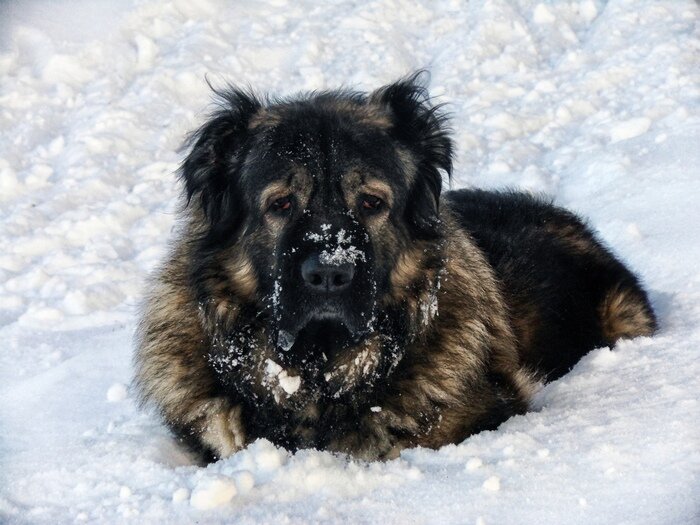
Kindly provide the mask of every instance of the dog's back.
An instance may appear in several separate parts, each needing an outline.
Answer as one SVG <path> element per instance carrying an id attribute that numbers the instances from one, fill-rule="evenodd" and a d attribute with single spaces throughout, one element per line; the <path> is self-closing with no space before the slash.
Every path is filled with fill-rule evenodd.
<path id="1" fill-rule="evenodd" d="M 617 339 L 651 335 L 656 330 L 656 321 L 647 297 L 638 280 L 596 237 L 590 229 L 574 214 L 540 199 L 523 193 L 474 190 L 461 190 L 447 193 L 445 202 L 451 207 L 460 223 L 484 252 L 502 282 L 503 293 L 510 308 L 513 326 L 525 364 L 552 380 L 564 375 L 585 353 L 598 346 L 612 345 Z"/>

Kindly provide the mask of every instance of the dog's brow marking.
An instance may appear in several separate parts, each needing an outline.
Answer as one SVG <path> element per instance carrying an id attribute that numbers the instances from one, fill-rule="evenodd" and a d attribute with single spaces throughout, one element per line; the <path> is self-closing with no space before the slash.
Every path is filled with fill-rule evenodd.
<path id="1" fill-rule="evenodd" d="M 273 182 L 263 189 L 260 196 L 260 205 L 263 210 L 266 210 L 274 199 L 293 194 L 302 206 L 305 206 L 308 201 L 309 193 L 309 175 L 305 168 L 295 164 L 292 166 L 291 173 L 284 182 L 281 180 Z"/>
<path id="2" fill-rule="evenodd" d="M 361 185 L 361 189 L 365 192 L 378 196 L 390 206 L 393 204 L 393 193 L 389 184 L 386 183 L 377 179 L 371 179 L 366 181 Z"/>
<path id="3" fill-rule="evenodd" d="M 261 192 L 260 199 L 260 205 L 262 209 L 266 209 L 274 198 L 284 197 L 288 192 L 289 194 L 290 186 L 287 182 L 279 181 L 270 184 Z"/>
<path id="4" fill-rule="evenodd" d="M 377 178 L 369 176 L 363 175 L 358 171 L 358 168 L 354 168 L 343 177 L 342 184 L 343 193 L 346 200 L 346 204 L 350 210 L 354 207 L 358 194 L 363 193 L 373 194 L 380 198 L 390 206 L 393 204 L 393 192 L 389 184 Z"/>

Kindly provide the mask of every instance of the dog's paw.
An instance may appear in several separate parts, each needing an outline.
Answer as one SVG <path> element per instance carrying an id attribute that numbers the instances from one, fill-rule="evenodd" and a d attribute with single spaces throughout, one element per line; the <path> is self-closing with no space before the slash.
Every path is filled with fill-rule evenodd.
<path id="1" fill-rule="evenodd" d="M 356 458 L 368 461 L 381 460 L 389 460 L 397 458 L 402 450 L 406 445 L 391 431 L 386 418 L 374 414 L 363 419 L 358 429 L 349 432 L 329 442 L 328 450 L 349 454 Z"/>
<path id="2" fill-rule="evenodd" d="M 246 442 L 244 426 L 242 420 L 242 410 L 240 406 L 232 406 L 227 399 L 216 399 L 207 403 L 206 412 L 200 438 L 203 444 L 214 452 L 215 456 L 220 459 L 228 457 L 245 446 Z"/>

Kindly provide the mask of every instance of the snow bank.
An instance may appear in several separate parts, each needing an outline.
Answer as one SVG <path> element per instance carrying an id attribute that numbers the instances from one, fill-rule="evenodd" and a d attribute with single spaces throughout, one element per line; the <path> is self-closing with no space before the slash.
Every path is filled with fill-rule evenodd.
<path id="1" fill-rule="evenodd" d="M 690 523 L 700 519 L 700 360 L 696 357 L 700 339 L 700 208 L 693 203 L 700 186 L 700 11 L 694 1 L 417 1 L 322 2 L 275 0 L 233 3 L 172 1 L 133 2 L 24 0 L 0 5 L 0 523 L 342 523 Z M 173 180 L 184 135 L 204 120 L 210 93 L 203 75 L 219 85 L 228 80 L 276 93 L 349 85 L 369 90 L 424 65 L 432 69 L 432 93 L 450 104 L 458 152 L 454 186 L 513 187 L 550 194 L 559 202 L 587 216 L 603 237 L 644 278 L 661 321 L 660 335 L 593 351 L 570 374 L 542 390 L 533 411 L 459 444 L 436 451 L 416 449 L 389 463 L 365 464 L 313 450 L 291 455 L 261 440 L 227 460 L 200 469 L 172 440 L 152 415 L 138 413 L 128 388 L 134 314 L 146 275 L 163 255 L 174 220 L 178 190 Z M 295 392 L 294 378 L 278 378 L 289 395 Z"/>

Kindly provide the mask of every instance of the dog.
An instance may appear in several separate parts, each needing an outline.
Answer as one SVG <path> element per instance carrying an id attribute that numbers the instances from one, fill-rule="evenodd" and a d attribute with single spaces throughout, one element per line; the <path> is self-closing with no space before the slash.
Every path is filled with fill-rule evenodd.
<path id="1" fill-rule="evenodd" d="M 490 192 L 472 189 L 442 192 L 443 178 L 451 175 L 454 148 L 444 107 L 433 104 L 419 73 L 369 93 L 340 90 L 312 93 L 287 99 L 263 99 L 233 86 L 219 92 L 219 108 L 190 139 L 188 154 L 180 169 L 186 196 L 180 228 L 168 258 L 152 282 L 139 327 L 135 357 L 135 383 L 144 405 L 153 405 L 176 436 L 207 461 L 225 458 L 261 437 L 290 450 L 309 448 L 339 452 L 365 460 L 391 459 L 410 446 L 437 448 L 499 425 L 513 415 L 524 413 L 539 384 L 561 377 L 589 350 L 627 338 L 652 335 L 658 325 L 646 294 L 639 281 L 577 216 L 540 198 L 516 192 Z"/>

